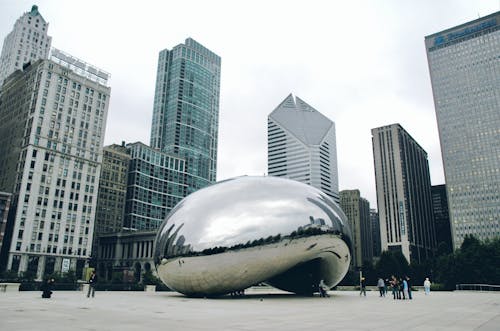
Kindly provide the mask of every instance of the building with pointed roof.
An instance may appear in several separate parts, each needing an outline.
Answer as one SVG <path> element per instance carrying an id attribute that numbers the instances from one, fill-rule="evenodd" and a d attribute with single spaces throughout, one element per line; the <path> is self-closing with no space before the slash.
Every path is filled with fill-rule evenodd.
<path id="1" fill-rule="evenodd" d="M 303 182 L 319 189 L 339 203 L 338 187 L 338 176 L 335 125 L 333 122 L 301 99 L 290 94 L 285 99 L 268 117 L 268 174 L 272 176 L 283 177 Z"/>
<path id="2" fill-rule="evenodd" d="M 0 87 L 2 86 L 5 79 L 15 71 L 23 69 L 23 65 L 29 62 L 34 62 L 39 59 L 48 59 L 50 50 L 52 37 L 48 36 L 48 24 L 38 10 L 38 6 L 33 5 L 31 11 L 24 13 L 16 22 L 12 31 L 5 37 L 0 58 Z"/>

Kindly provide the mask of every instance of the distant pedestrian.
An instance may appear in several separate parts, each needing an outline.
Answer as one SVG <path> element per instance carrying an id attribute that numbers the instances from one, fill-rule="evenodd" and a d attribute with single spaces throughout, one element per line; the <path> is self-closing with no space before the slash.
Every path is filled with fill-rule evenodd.
<path id="1" fill-rule="evenodd" d="M 329 297 L 329 295 L 327 293 L 328 288 L 324 282 L 324 281 L 325 280 L 321 279 L 319 284 L 318 287 L 320 295 L 320 297 Z"/>
<path id="2" fill-rule="evenodd" d="M 42 284 L 41 288 L 42 292 L 42 298 L 51 298 L 53 286 L 54 286 L 54 282 L 55 282 L 53 278 L 49 278 Z"/>
<path id="3" fill-rule="evenodd" d="M 404 301 L 405 297 L 404 292 L 404 287 L 403 278 L 400 277 L 398 282 L 399 286 L 399 288 L 398 295 L 399 293 L 398 299 L 403 299 Z"/>
<path id="4" fill-rule="evenodd" d="M 410 277 L 408 276 L 406 276 L 406 278 L 408 289 L 408 299 L 412 300 L 412 292 L 411 288 Z"/>
<path id="5" fill-rule="evenodd" d="M 95 270 L 93 270 L 90 276 L 89 281 L 89 288 L 88 290 L 87 297 L 90 297 L 91 294 L 93 298 L 95 294 L 95 286 L 97 282 L 97 276 Z"/>
<path id="6" fill-rule="evenodd" d="M 431 282 L 430 282 L 429 278 L 426 278 L 424 282 L 424 285 L 425 295 L 429 295 L 430 293 Z"/>
<path id="7" fill-rule="evenodd" d="M 399 298 L 398 285 L 397 278 L 393 275 L 390 282 L 392 292 L 394 300 L 398 298 Z"/>
<path id="8" fill-rule="evenodd" d="M 381 278 L 379 278 L 378 281 L 377 286 L 379 290 L 380 294 L 380 297 L 385 297 L 385 283 L 383 279 Z"/>
<path id="9" fill-rule="evenodd" d="M 403 285 L 403 300 L 405 299 L 409 299 L 408 287 L 408 283 L 406 279 L 403 279 L 402 283 Z"/>
<path id="10" fill-rule="evenodd" d="M 361 278 L 360 287 L 360 297 L 363 294 L 366 298 L 366 282 L 365 277 L 363 277 Z"/>

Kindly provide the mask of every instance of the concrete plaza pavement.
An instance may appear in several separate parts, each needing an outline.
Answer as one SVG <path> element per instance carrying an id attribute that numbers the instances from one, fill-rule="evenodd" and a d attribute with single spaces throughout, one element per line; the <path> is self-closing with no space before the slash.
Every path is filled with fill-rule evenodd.
<path id="1" fill-rule="evenodd" d="M 121 330 L 289 330 L 500 330 L 500 292 L 471 292 L 467 291 L 445 292 L 433 292 L 427 297 L 422 291 L 414 292 L 414 300 L 393 300 L 391 296 L 380 298 L 377 292 L 369 291 L 366 297 L 360 297 L 356 291 L 329 291 L 330 298 L 302 297 L 266 287 L 249 289 L 244 297 L 233 298 L 228 296 L 212 299 L 202 299 L 188 298 L 175 292 L 96 292 L 95 298 L 87 298 L 83 292 L 69 291 L 55 291 L 51 299 L 42 299 L 38 291 L 0 293 L 0 330 L 10 331 L 17 330 Z"/>

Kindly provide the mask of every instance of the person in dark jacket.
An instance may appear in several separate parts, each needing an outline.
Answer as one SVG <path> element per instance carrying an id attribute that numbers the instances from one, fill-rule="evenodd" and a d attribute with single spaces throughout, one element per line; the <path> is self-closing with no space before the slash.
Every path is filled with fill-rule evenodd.
<path id="1" fill-rule="evenodd" d="M 408 299 L 410 299 L 411 301 L 412 297 L 412 293 L 411 288 L 410 277 L 408 276 L 406 276 L 406 279 L 408 287 Z"/>
<path id="2" fill-rule="evenodd" d="M 51 298 L 54 281 L 54 279 L 53 278 L 49 278 L 42 284 L 41 288 L 42 292 L 42 298 Z"/>
<path id="3" fill-rule="evenodd" d="M 363 294 L 366 298 L 366 282 L 365 277 L 362 277 L 360 283 L 360 297 Z"/>
<path id="4" fill-rule="evenodd" d="M 87 297 L 90 297 L 91 294 L 93 298 L 95 294 L 95 286 L 97 282 L 97 276 L 95 270 L 93 270 L 89 279 L 89 287 L 87 295 Z"/>

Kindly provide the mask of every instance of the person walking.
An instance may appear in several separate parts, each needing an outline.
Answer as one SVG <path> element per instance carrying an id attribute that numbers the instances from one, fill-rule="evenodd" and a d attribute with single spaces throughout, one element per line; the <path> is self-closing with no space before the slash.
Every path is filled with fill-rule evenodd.
<path id="1" fill-rule="evenodd" d="M 366 298 L 366 282 L 365 277 L 363 277 L 361 278 L 360 287 L 360 297 L 363 294 Z"/>
<path id="2" fill-rule="evenodd" d="M 381 278 L 379 278 L 378 281 L 377 286 L 379 290 L 380 294 L 380 297 L 385 297 L 385 283 L 383 279 Z"/>
<path id="3" fill-rule="evenodd" d="M 425 295 L 429 295 L 430 293 L 431 282 L 430 282 L 429 278 L 426 278 L 424 282 L 424 285 Z"/>
<path id="4" fill-rule="evenodd" d="M 97 282 L 97 277 L 96 272 L 97 271 L 93 270 L 90 276 L 89 281 L 89 288 L 88 290 L 87 297 L 90 297 L 91 294 L 93 298 L 95 294 L 95 286 Z"/>

